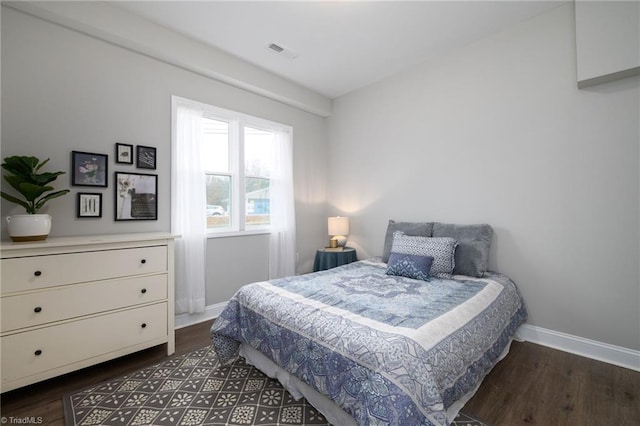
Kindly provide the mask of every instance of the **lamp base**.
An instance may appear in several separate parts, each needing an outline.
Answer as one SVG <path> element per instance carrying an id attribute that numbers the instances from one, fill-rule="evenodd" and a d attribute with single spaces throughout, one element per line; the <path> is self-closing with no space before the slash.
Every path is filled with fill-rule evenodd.
<path id="1" fill-rule="evenodd" d="M 333 236 L 330 240 L 330 247 L 345 247 L 347 242 L 347 240 L 345 236 Z"/>

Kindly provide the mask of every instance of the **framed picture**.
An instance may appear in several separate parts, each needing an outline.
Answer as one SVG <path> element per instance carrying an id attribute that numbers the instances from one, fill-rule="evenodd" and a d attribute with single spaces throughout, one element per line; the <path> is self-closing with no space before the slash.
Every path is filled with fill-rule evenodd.
<path id="1" fill-rule="evenodd" d="M 72 151 L 72 185 L 77 186 L 108 187 L 107 179 L 108 167 L 108 155 L 83 152 L 76 151 Z"/>
<path id="2" fill-rule="evenodd" d="M 157 220 L 157 194 L 158 190 L 157 175 L 136 173 L 115 172 L 115 221 L 138 220 Z"/>
<path id="3" fill-rule="evenodd" d="M 77 193 L 77 218 L 102 218 L 102 193 Z"/>
<path id="4" fill-rule="evenodd" d="M 136 148 L 136 164 L 138 168 L 149 169 L 156 169 L 156 148 L 152 147 L 137 145 Z"/>
<path id="5" fill-rule="evenodd" d="M 125 164 L 133 164 L 133 145 L 118 143 L 115 144 L 116 150 L 116 163 Z"/>

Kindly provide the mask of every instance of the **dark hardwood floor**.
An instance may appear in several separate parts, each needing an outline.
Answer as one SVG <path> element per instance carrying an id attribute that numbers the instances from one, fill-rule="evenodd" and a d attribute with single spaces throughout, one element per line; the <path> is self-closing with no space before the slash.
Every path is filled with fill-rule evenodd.
<path id="1" fill-rule="evenodd" d="M 485 380 L 475 396 L 468 402 L 463 411 L 496 426 L 533 425 L 561 425 L 628 426 L 640 424 L 640 373 L 530 343 L 514 342 L 508 356 L 498 364 Z M 26 418 L 41 419 L 41 425 L 64 425 L 62 396 L 95 384 L 139 369 L 157 363 L 166 357 L 164 346 L 159 346 L 27 387 L 6 393 L 1 396 L 1 414 L 8 424 L 17 424 Z M 176 330 L 176 354 L 182 354 L 209 344 L 210 321 Z"/>
<path id="2" fill-rule="evenodd" d="M 562 425 L 625 426 L 640 425 L 640 372 L 628 369 L 527 342 L 523 343 L 514 342 L 509 353 L 485 379 L 478 391 L 463 409 L 465 413 L 479 417 L 494 425 Z"/>

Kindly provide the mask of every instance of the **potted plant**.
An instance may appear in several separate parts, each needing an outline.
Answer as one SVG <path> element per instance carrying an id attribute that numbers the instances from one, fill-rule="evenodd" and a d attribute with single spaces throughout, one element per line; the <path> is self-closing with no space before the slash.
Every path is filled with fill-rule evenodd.
<path id="1" fill-rule="evenodd" d="M 56 190 L 50 184 L 60 175 L 66 173 L 62 171 L 56 172 L 39 172 L 49 159 L 42 161 L 35 157 L 23 156 L 11 156 L 5 158 L 1 167 L 11 174 L 4 175 L 4 179 L 22 196 L 24 200 L 1 191 L 1 197 L 25 208 L 27 214 L 10 216 L 6 218 L 8 232 L 13 241 L 36 241 L 46 239 L 51 228 L 51 216 L 47 214 L 38 214 L 39 210 L 50 200 L 64 195 L 71 191 L 67 189 L 50 192 Z"/>

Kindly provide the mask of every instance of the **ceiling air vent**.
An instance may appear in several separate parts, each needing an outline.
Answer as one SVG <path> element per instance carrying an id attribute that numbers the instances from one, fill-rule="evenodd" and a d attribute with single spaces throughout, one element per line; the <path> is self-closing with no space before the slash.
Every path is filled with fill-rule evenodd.
<path id="1" fill-rule="evenodd" d="M 269 49 L 273 52 L 287 59 L 292 60 L 298 57 L 298 54 L 292 50 L 286 47 L 279 45 L 275 43 L 271 43 L 267 45 L 268 50 Z"/>

